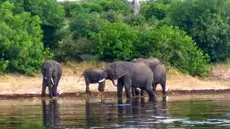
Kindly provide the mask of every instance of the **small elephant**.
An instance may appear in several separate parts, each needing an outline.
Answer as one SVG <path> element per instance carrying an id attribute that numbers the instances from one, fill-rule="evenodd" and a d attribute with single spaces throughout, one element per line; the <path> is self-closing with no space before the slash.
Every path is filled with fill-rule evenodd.
<path id="1" fill-rule="evenodd" d="M 155 92 L 157 84 L 160 84 L 162 88 L 162 91 L 163 95 L 166 95 L 166 76 L 167 72 L 165 67 L 164 64 L 162 64 L 160 60 L 156 58 L 152 58 L 148 59 L 138 58 L 139 59 L 135 59 L 131 62 L 139 63 L 140 62 L 144 63 L 149 66 L 153 73 L 154 77 L 154 79 L 153 77 L 155 83 L 153 84 L 153 88 L 154 92 Z M 143 95 L 143 91 L 141 94 Z M 135 91 L 137 92 L 136 89 Z"/>
<path id="2" fill-rule="evenodd" d="M 89 85 L 91 83 L 97 83 L 99 84 L 98 89 L 99 92 L 104 92 L 105 85 L 105 81 L 106 75 L 103 71 L 103 70 L 91 68 L 90 69 L 86 69 L 79 78 L 78 81 L 78 83 L 80 79 L 83 75 L 84 77 L 84 78 L 86 86 L 86 92 L 90 92 Z"/>
<path id="3" fill-rule="evenodd" d="M 150 101 L 151 100 L 155 98 L 155 93 L 154 93 L 152 88 L 153 78 L 153 73 L 149 67 L 145 64 L 140 62 L 141 63 L 135 63 L 123 61 L 118 61 L 110 64 L 106 70 L 104 71 L 106 74 L 107 79 L 111 80 L 113 83 L 114 85 L 114 80 L 118 80 L 117 89 L 117 97 L 120 98 L 122 97 L 122 91 L 124 86 L 127 98 L 131 98 L 131 92 L 130 92 L 132 87 L 139 88 L 146 91 L 148 93 Z"/>
<path id="4" fill-rule="evenodd" d="M 62 75 L 62 69 L 60 64 L 53 60 L 46 60 L 41 66 L 41 72 L 43 76 L 42 89 L 42 97 L 46 96 L 45 95 L 46 90 L 46 86 L 48 86 L 49 92 L 49 96 L 50 98 L 58 96 L 57 95 L 57 89 L 59 82 L 60 79 Z"/>

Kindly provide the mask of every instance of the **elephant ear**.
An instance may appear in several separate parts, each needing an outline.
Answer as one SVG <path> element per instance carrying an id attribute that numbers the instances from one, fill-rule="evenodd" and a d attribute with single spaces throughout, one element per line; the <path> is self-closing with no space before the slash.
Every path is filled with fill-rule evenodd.
<path id="1" fill-rule="evenodd" d="M 115 80 L 120 78 L 127 74 L 129 72 L 129 68 L 127 64 L 122 63 L 121 63 L 114 64 L 114 68 L 113 66 L 114 72 L 114 78 Z"/>

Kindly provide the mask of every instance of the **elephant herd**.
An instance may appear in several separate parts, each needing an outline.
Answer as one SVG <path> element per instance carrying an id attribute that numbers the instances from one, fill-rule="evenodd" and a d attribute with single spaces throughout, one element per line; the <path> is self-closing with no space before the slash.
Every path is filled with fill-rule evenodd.
<path id="1" fill-rule="evenodd" d="M 126 98 L 130 98 L 135 95 L 140 94 L 138 88 L 141 89 L 141 94 L 142 96 L 145 90 L 148 94 L 150 100 L 155 99 L 155 92 L 157 84 L 161 84 L 163 96 L 167 95 L 166 94 L 166 69 L 164 65 L 160 60 L 156 58 L 152 58 L 148 59 L 139 58 L 131 61 L 130 62 L 126 61 L 118 61 L 110 63 L 107 68 L 103 70 L 95 69 L 91 68 L 84 71 L 80 77 L 78 82 L 82 76 L 84 76 L 86 87 L 86 92 L 90 92 L 89 87 L 90 83 L 97 83 L 99 84 L 98 88 L 99 92 L 103 92 L 105 87 L 105 80 L 112 80 L 113 85 L 117 87 L 117 97 L 122 99 L 122 94 L 123 88 L 125 88 Z M 62 70 L 60 65 L 56 61 L 50 60 L 46 60 L 41 67 L 41 71 L 43 76 L 42 89 L 42 97 L 46 96 L 45 95 L 46 85 L 49 90 L 49 97 L 51 98 L 57 96 L 57 87 L 62 74 Z M 117 84 L 115 84 L 114 80 L 117 80 Z"/>

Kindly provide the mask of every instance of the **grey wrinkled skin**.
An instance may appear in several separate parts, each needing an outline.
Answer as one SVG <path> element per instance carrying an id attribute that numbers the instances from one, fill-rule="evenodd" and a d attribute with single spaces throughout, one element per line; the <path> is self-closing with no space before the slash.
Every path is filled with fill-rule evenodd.
<path id="1" fill-rule="evenodd" d="M 78 82 L 83 75 L 84 77 L 84 78 L 86 86 L 86 92 L 90 92 L 89 85 L 92 83 L 98 83 L 98 91 L 100 92 L 104 92 L 105 84 L 105 80 L 101 82 L 98 81 L 105 79 L 106 78 L 106 74 L 103 71 L 103 70 L 91 68 L 90 69 L 86 69 L 79 78 Z"/>
<path id="2" fill-rule="evenodd" d="M 142 63 L 135 63 L 123 61 L 117 61 L 119 62 L 115 62 L 111 63 L 105 71 L 105 72 L 107 75 L 107 79 L 112 80 L 110 81 L 118 80 L 117 89 L 117 96 L 118 98 L 122 98 L 122 93 L 123 87 L 125 88 L 126 96 L 127 98 L 131 98 L 131 89 L 132 87 L 139 88 L 147 92 L 149 96 L 150 101 L 151 100 L 155 98 L 155 94 L 153 91 L 152 87 L 153 77 L 153 73 L 150 68 L 146 64 Z"/>
<path id="3" fill-rule="evenodd" d="M 149 66 L 152 71 L 154 76 L 153 81 L 154 79 L 153 88 L 154 92 L 155 92 L 157 84 L 160 84 L 162 88 L 162 91 L 163 95 L 166 95 L 166 78 L 167 72 L 165 67 L 164 64 L 162 64 L 160 60 L 156 58 L 152 58 L 148 59 L 138 58 L 139 59 L 135 59 L 131 62 L 136 62 L 134 63 L 140 62 L 144 63 Z M 137 95 L 137 92 L 135 89 L 136 93 Z M 143 91 L 141 94 L 143 95 Z"/>
<path id="4" fill-rule="evenodd" d="M 46 96 L 45 95 L 46 89 L 47 86 L 49 90 L 49 96 L 50 98 L 58 96 L 57 95 L 57 89 L 59 82 L 60 79 L 62 75 L 62 70 L 61 65 L 57 62 L 53 60 L 46 60 L 41 66 L 41 72 L 43 76 L 42 89 L 42 97 Z"/>

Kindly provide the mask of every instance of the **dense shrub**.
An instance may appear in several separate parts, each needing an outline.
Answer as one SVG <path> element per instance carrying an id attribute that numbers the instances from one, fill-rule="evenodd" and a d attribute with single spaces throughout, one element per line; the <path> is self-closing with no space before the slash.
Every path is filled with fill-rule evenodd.
<path id="1" fill-rule="evenodd" d="M 91 41 L 86 38 L 80 37 L 78 39 L 74 40 L 70 37 L 65 37 L 61 42 L 60 40 L 58 48 L 55 52 L 55 57 L 59 60 L 65 61 L 72 60 L 80 60 L 80 61 L 92 59 L 96 59 L 95 53 L 96 49 L 96 45 Z"/>
<path id="2" fill-rule="evenodd" d="M 142 15 L 136 15 L 132 14 L 128 16 L 124 19 L 124 22 L 130 25 L 135 26 L 139 26 L 143 25 L 146 21 L 144 16 Z"/>
<path id="3" fill-rule="evenodd" d="M 192 75 L 198 75 L 202 76 L 207 74 L 208 70 L 207 66 L 206 66 L 209 60 L 208 56 L 203 54 L 203 52 L 197 47 L 195 42 L 193 41 L 191 37 L 187 36 L 185 32 L 180 30 L 179 28 L 170 26 L 163 26 L 156 29 L 153 29 L 150 31 L 145 32 L 140 35 L 140 39 L 135 46 L 136 47 L 136 51 L 140 53 L 138 54 L 147 57 L 151 56 L 153 57 L 157 57 L 164 61 L 167 64 L 169 64 L 178 68 L 182 71 L 186 73 L 188 73 Z"/>
<path id="4" fill-rule="evenodd" d="M 206 53 L 210 56 L 212 61 L 221 61 L 225 60 L 230 57 L 230 35 L 229 16 L 224 15 L 227 13 L 224 9 L 225 4 L 226 2 L 224 1 L 230 1 L 228 0 L 185 0 L 183 1 L 178 1 L 172 2 L 169 15 L 171 20 L 171 24 L 178 26 L 185 31 L 194 39 L 199 47 L 200 48 Z"/>
<path id="5" fill-rule="evenodd" d="M 134 50 L 133 42 L 135 42 L 137 38 L 137 33 L 134 29 L 127 25 L 123 23 L 119 22 L 120 23 L 112 23 L 108 24 L 102 28 L 102 30 L 98 32 L 98 33 L 94 35 L 94 39 L 97 44 L 97 53 L 101 59 L 106 60 L 130 60 L 133 56 L 133 48 Z"/>
<path id="6" fill-rule="evenodd" d="M 103 25 L 107 23 L 108 22 L 104 19 L 101 19 L 99 14 L 97 13 L 93 13 L 87 14 L 89 13 L 82 13 L 84 14 L 80 14 L 73 18 L 75 19 L 70 23 L 70 31 L 72 31 L 73 35 L 73 39 L 78 39 L 78 37 L 82 37 L 91 38 L 89 37 L 93 34 L 91 33 L 99 32 L 100 30 L 103 26 Z"/>
<path id="7" fill-rule="evenodd" d="M 124 15 L 120 13 L 113 10 L 108 10 L 110 11 L 104 12 L 101 14 L 104 19 L 106 19 L 111 22 L 122 22 L 124 19 Z"/>
<path id="8" fill-rule="evenodd" d="M 103 7 L 103 11 L 106 11 L 104 12 L 111 10 L 115 10 L 113 11 L 119 12 L 124 14 L 128 14 L 131 13 L 132 9 L 132 7 L 130 3 L 126 0 L 96 0 L 99 4 L 100 5 Z"/>
<path id="9" fill-rule="evenodd" d="M 45 47 L 56 48 L 57 46 L 57 41 L 58 41 L 60 37 L 57 36 L 56 33 L 63 25 L 64 17 L 64 8 L 56 1 L 58 0 L 24 0 L 24 5 L 23 3 L 24 10 L 30 12 L 32 16 L 38 15 L 40 17 L 41 21 L 41 25 L 43 32 L 43 42 Z"/>
<path id="10" fill-rule="evenodd" d="M 63 25 L 64 17 L 64 8 L 56 1 L 58 0 L 1 0 L 0 3 L 1 4 L 5 1 L 11 1 L 9 2 L 14 3 L 15 6 L 13 10 L 14 13 L 17 14 L 21 13 L 25 11 L 30 13 L 32 17 L 33 16 L 39 16 L 41 20 L 41 24 L 43 32 L 43 43 L 45 47 L 55 48 L 58 45 L 56 44 L 60 37 L 57 36 L 56 33 Z"/>
<path id="11" fill-rule="evenodd" d="M 63 3 L 63 5 L 65 9 L 65 16 L 68 17 L 73 17 L 80 14 L 85 13 L 91 13 L 95 12 L 100 13 L 103 11 L 101 6 L 98 3 L 94 2 L 86 2 L 83 1 L 79 2 L 70 3 L 66 2 L 68 3 Z"/>
<path id="12" fill-rule="evenodd" d="M 40 25 L 41 22 L 38 16 L 36 16 L 32 17 L 29 13 L 25 12 L 19 13 L 20 14 L 15 14 L 13 13 L 14 5 L 9 2 L 4 2 L 0 7 L 0 18 L 1 16 L 0 23 L 0 53 L 1 51 L 0 58 L 0 67 L 1 72 L 10 71 L 16 71 L 28 74 L 31 74 L 39 68 L 41 63 L 42 63 L 44 57 L 43 53 L 42 36 L 42 31 Z"/>
<path id="13" fill-rule="evenodd" d="M 83 13 L 91 13 L 95 12 L 100 13 L 111 11 L 113 11 L 117 13 L 126 14 L 130 14 L 132 12 L 132 8 L 130 3 L 128 1 L 124 0 L 89 0 L 87 1 L 83 1 L 71 3 L 65 3 L 63 4 L 65 9 L 66 15 L 68 17 L 74 17 L 72 16 L 77 15 Z"/>
<path id="14" fill-rule="evenodd" d="M 145 5 L 142 10 L 142 14 L 144 15 L 146 19 L 151 19 L 152 15 L 153 16 L 160 20 L 166 17 L 167 13 L 167 9 L 169 8 L 169 4 L 165 4 L 162 2 L 152 2 L 148 4 L 145 4 Z"/>

